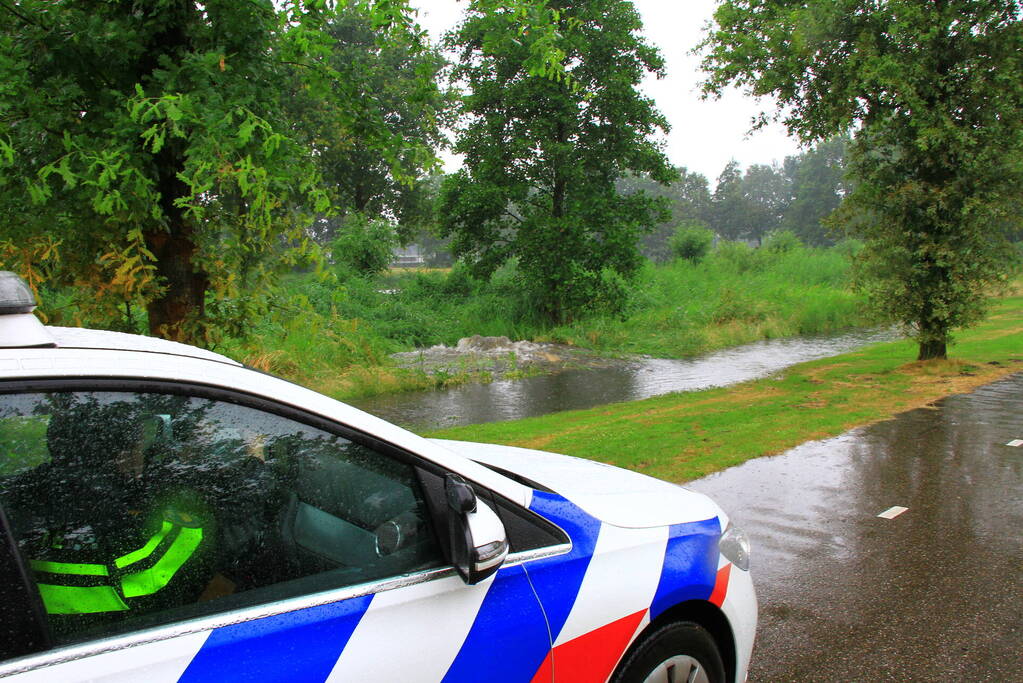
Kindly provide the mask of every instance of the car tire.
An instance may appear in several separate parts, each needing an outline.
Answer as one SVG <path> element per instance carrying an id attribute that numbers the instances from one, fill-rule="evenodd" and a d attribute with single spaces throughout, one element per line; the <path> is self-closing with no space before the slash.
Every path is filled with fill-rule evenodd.
<path id="1" fill-rule="evenodd" d="M 613 683 L 725 683 L 725 673 L 722 659 L 714 640 L 704 628 L 692 622 L 673 622 L 656 629 L 631 648 L 622 661 L 612 679 Z"/>

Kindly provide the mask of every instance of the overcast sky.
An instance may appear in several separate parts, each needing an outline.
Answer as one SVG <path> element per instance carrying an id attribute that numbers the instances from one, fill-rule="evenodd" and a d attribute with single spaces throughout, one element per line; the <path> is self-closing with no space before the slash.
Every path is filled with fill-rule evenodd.
<path id="1" fill-rule="evenodd" d="M 729 92 L 719 100 L 702 101 L 696 89 L 700 78 L 699 59 L 686 53 L 701 40 L 703 25 L 711 19 L 716 0 L 633 0 L 641 14 L 647 39 L 660 49 L 666 60 L 666 77 L 662 79 L 648 78 L 643 87 L 644 92 L 654 100 L 671 124 L 671 130 L 666 139 L 666 152 L 672 163 L 704 174 L 711 181 L 711 187 L 727 162 L 734 157 L 745 168 L 751 164 L 781 162 L 784 157 L 799 152 L 798 144 L 787 136 L 782 126 L 775 125 L 748 135 L 751 119 L 761 109 L 757 103 L 738 92 Z M 466 0 L 411 0 L 410 4 L 419 9 L 419 22 L 436 41 L 442 33 L 457 25 Z M 457 162 L 448 160 L 446 170 L 457 168 Z"/>

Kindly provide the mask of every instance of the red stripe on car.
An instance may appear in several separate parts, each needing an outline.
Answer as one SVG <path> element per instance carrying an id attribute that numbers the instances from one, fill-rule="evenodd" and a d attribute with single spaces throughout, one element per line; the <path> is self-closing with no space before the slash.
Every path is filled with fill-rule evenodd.
<path id="1" fill-rule="evenodd" d="M 617 620 L 556 647 L 543 663 L 533 679 L 534 682 L 550 679 L 552 655 L 553 659 L 554 680 L 558 683 L 590 683 L 607 680 L 626 649 L 647 611 L 645 609 Z"/>
<path id="2" fill-rule="evenodd" d="M 733 565 L 729 563 L 719 569 L 716 576 L 715 585 L 708 600 L 720 608 L 725 599 L 729 580 L 731 566 Z"/>

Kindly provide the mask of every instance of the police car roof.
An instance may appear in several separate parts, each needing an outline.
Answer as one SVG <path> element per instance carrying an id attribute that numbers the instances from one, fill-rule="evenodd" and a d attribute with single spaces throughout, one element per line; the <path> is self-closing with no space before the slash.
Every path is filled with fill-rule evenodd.
<path id="1" fill-rule="evenodd" d="M 117 332 L 78 328 L 46 326 L 45 330 L 50 333 L 57 348 L 100 349 L 146 352 L 183 356 L 237 365 L 241 364 L 221 354 L 192 346 L 159 338 Z M 0 327 L 4 323 L 0 319 Z"/>

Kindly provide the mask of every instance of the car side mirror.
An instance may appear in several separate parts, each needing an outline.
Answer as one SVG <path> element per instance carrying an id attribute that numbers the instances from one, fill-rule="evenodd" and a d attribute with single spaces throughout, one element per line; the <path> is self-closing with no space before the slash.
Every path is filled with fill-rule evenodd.
<path id="1" fill-rule="evenodd" d="M 495 573 L 500 567 L 508 553 L 508 544 L 506 531 L 497 514 L 484 502 L 479 500 L 470 484 L 456 474 L 448 474 L 445 480 L 445 492 L 448 504 L 448 528 L 453 564 L 466 584 L 475 585 Z"/>

